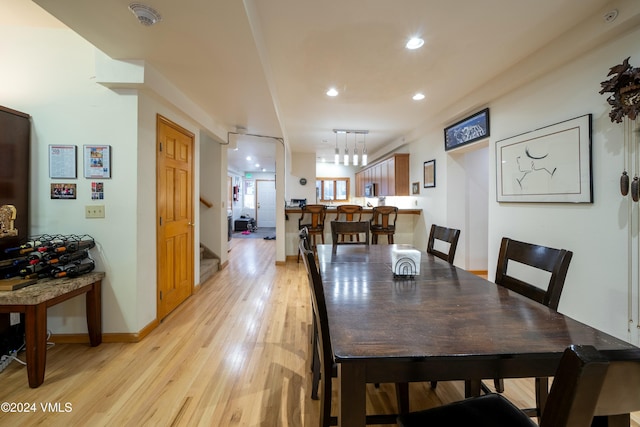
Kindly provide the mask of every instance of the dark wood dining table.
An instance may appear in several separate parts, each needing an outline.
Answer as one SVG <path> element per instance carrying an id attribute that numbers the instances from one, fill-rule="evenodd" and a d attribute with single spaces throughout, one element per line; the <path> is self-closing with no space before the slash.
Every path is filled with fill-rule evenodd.
<path id="1" fill-rule="evenodd" d="M 331 245 L 317 245 L 317 253 L 327 306 L 331 342 L 338 369 L 338 425 L 352 427 L 365 426 L 366 383 L 465 380 L 467 395 L 479 395 L 481 379 L 540 377 L 553 376 L 564 349 L 572 344 L 594 345 L 598 350 L 636 348 L 631 344 L 605 333 L 421 251 L 420 274 L 412 278 L 394 278 L 391 263 L 393 248 L 412 249 L 409 245 L 340 246 L 334 253 Z"/>

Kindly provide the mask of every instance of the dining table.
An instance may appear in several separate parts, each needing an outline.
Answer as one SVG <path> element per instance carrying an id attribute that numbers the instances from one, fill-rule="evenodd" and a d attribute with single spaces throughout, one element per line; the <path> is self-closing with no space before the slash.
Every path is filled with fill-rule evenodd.
<path id="1" fill-rule="evenodd" d="M 631 349 L 634 345 L 567 316 L 420 250 L 419 271 L 415 276 L 393 276 L 392 254 L 416 248 L 409 245 L 344 245 L 332 251 L 332 245 L 317 245 L 317 258 L 326 300 L 330 339 L 338 372 L 338 425 L 353 427 L 364 426 L 366 418 L 366 384 L 461 380 L 465 381 L 465 395 L 472 396 L 480 394 L 481 379 L 501 378 L 553 377 L 564 349 L 572 344 L 592 345 L 600 350 Z"/>

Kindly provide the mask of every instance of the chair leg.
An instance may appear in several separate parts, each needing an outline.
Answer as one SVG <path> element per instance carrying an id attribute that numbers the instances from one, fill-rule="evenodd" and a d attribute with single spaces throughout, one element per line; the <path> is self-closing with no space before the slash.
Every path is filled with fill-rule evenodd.
<path id="1" fill-rule="evenodd" d="M 497 393 L 502 393 L 504 392 L 504 383 L 503 379 L 494 379 L 494 385 Z"/>
<path id="2" fill-rule="evenodd" d="M 549 380 L 546 376 L 542 378 L 536 378 L 535 381 L 536 405 L 537 416 L 540 417 L 544 410 L 547 401 L 549 389 Z"/>
<path id="3" fill-rule="evenodd" d="M 394 235 L 392 234 L 388 234 L 388 243 L 390 244 L 394 244 Z"/>
<path id="4" fill-rule="evenodd" d="M 404 414 L 409 413 L 409 383 L 396 383 L 395 386 L 396 390 L 396 394 L 398 409 L 400 414 Z"/>

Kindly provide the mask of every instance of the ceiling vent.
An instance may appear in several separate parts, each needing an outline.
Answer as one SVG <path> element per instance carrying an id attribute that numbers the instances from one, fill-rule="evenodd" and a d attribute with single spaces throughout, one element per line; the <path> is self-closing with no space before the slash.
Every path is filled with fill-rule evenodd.
<path id="1" fill-rule="evenodd" d="M 151 26 L 162 20 L 162 18 L 159 12 L 152 8 L 146 5 L 139 3 L 131 3 L 128 7 L 131 11 L 137 18 L 140 23 L 146 26 Z"/>

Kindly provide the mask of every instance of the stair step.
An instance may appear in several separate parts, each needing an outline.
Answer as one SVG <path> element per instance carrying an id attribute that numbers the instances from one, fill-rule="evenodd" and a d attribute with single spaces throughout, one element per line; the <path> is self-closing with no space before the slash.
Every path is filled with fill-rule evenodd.
<path id="1" fill-rule="evenodd" d="M 214 275 L 219 269 L 219 259 L 215 258 L 204 258 L 206 259 L 201 259 L 200 264 L 200 284 L 202 284 Z"/>

